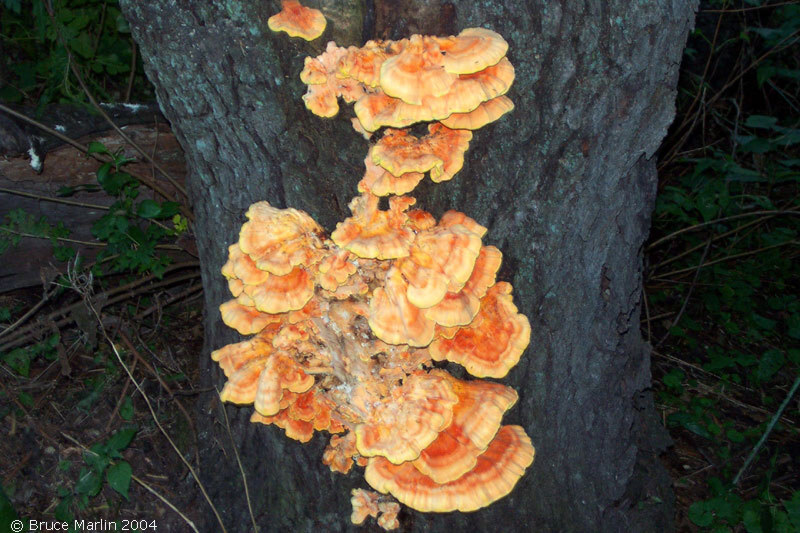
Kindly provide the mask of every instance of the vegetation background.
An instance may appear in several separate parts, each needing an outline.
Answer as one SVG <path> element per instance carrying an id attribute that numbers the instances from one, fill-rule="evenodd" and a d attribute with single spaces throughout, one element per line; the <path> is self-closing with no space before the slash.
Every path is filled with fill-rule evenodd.
<path id="1" fill-rule="evenodd" d="M 800 266 L 797 260 L 800 224 L 800 2 L 752 0 L 703 0 L 682 66 L 677 117 L 659 153 L 659 193 L 646 255 L 642 329 L 653 348 L 653 378 L 658 407 L 675 444 L 665 458 L 677 494 L 676 521 L 680 531 L 800 532 L 800 372 Z M 22 254 L 34 239 L 51 241 L 53 269 L 39 286 L 0 293 L 0 429 L 7 438 L 0 439 L 0 527 L 16 516 L 64 519 L 155 519 L 180 531 L 190 525 L 204 499 L 193 478 L 196 445 L 190 405 L 204 392 L 194 387 L 197 355 L 201 348 L 199 273 L 191 255 L 191 213 L 177 180 L 169 191 L 151 191 L 157 180 L 132 170 L 134 158 L 152 165 L 155 177 L 158 157 L 129 144 L 115 148 L 91 138 L 75 141 L 86 158 L 95 158 L 93 183 L 65 184 L 43 202 L 85 203 L 87 195 L 104 208 L 91 223 L 92 240 L 75 240 L 70 226 L 17 209 L 0 215 L 0 254 Z M 78 106 L 96 114 L 103 103 L 145 102 L 154 99 L 126 24 L 114 0 L 0 0 L 0 115 L 20 112 L 40 122 L 56 103 Z M 19 195 L 26 191 L 2 189 L 0 194 Z M 93 247 L 98 251 L 90 257 L 78 251 Z"/>

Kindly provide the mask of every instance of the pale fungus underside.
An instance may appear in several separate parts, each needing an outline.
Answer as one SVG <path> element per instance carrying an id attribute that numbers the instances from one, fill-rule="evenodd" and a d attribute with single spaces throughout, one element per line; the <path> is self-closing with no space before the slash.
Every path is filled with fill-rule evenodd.
<path id="1" fill-rule="evenodd" d="M 352 216 L 339 223 L 329 238 L 310 216 L 294 209 L 275 209 L 266 202 L 254 203 L 222 270 L 234 298 L 220 306 L 223 323 L 252 338 L 212 352 L 228 379 L 221 394 L 224 401 L 255 406 L 251 421 L 281 426 L 289 437 L 306 443 L 317 430 L 333 434 L 322 461 L 334 471 L 348 473 L 354 464 L 365 467 L 365 480 L 382 495 L 359 489 L 352 491 L 353 524 L 372 516 L 385 529 L 397 528 L 399 507 L 388 495 L 421 512 L 474 511 L 508 495 L 534 459 L 534 447 L 521 426 L 501 426 L 503 414 L 517 402 L 517 393 L 508 386 L 476 379 L 463 381 L 432 365 L 435 360 L 461 364 L 474 377 L 503 378 L 517 362 L 530 341 L 530 324 L 513 303 L 511 284 L 495 280 L 503 256 L 497 248 L 481 244 L 487 229 L 461 212 L 449 211 L 438 222 L 427 212 L 412 208 L 416 199 L 407 196 L 428 173 L 434 182 L 449 180 L 461 169 L 472 132 L 514 108 L 505 94 L 515 78 L 504 38 L 489 29 L 471 28 L 446 38 L 415 35 L 400 41 L 370 41 L 360 48 L 341 48 L 330 42 L 322 55 L 307 59 L 300 79 L 308 85 L 305 106 L 317 115 L 330 118 L 338 113 L 338 97 L 356 105 L 355 129 L 367 137 L 383 126 L 384 135 L 371 146 L 365 161 L 366 171 L 350 206 Z M 420 139 L 402 128 L 421 121 L 434 121 Z M 379 209 L 379 196 L 389 196 L 389 210 Z"/>

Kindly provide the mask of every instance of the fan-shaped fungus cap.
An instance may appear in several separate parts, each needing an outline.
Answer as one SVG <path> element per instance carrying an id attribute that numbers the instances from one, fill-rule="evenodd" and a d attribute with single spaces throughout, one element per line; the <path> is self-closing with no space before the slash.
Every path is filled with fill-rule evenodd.
<path id="1" fill-rule="evenodd" d="M 286 436 L 304 443 L 310 441 L 314 433 L 313 423 L 292 418 L 289 414 L 287 410 L 282 410 L 273 416 L 264 416 L 255 411 L 251 416 L 250 421 L 254 423 L 261 423 L 266 425 L 273 424 L 285 430 Z"/>
<path id="2" fill-rule="evenodd" d="M 400 195 L 405 194 L 413 190 L 424 177 L 424 173 L 418 172 L 408 172 L 398 176 L 394 175 L 387 170 L 374 163 L 370 154 L 365 160 L 366 170 L 363 179 L 359 182 L 358 187 L 359 192 L 368 192 L 375 196 Z"/>
<path id="3" fill-rule="evenodd" d="M 450 292 L 446 293 L 442 300 L 433 306 L 424 310 L 425 317 L 441 326 L 446 327 L 464 326 L 472 322 L 479 310 L 480 306 L 479 298 L 463 290 L 457 293 Z"/>
<path id="4" fill-rule="evenodd" d="M 495 246 L 483 246 L 481 250 L 472 273 L 463 290 L 470 293 L 479 299 L 484 297 L 489 287 L 495 285 L 496 274 L 502 262 L 502 253 Z"/>
<path id="5" fill-rule="evenodd" d="M 352 78 L 369 87 L 378 87 L 380 80 L 380 74 L 381 66 L 387 57 L 394 55 L 395 51 L 386 49 L 394 47 L 391 44 L 373 40 L 369 41 L 361 48 L 353 47 L 348 47 L 346 56 L 339 62 L 337 74 L 340 77 L 347 77 Z"/>
<path id="6" fill-rule="evenodd" d="M 282 0 L 282 11 L 268 19 L 268 25 L 271 30 L 277 32 L 284 31 L 291 37 L 299 37 L 305 40 L 310 41 L 315 39 L 322 35 L 326 26 L 326 20 L 323 14 L 319 10 L 302 6 L 297 0 Z"/>
<path id="7" fill-rule="evenodd" d="M 467 113 L 455 113 L 440 122 L 449 128 L 475 130 L 497 120 L 505 114 L 513 110 L 514 106 L 513 102 L 506 96 L 500 96 L 483 103 L 475 109 Z"/>
<path id="8" fill-rule="evenodd" d="M 489 505 L 510 493 L 527 468 L 533 461 L 535 451 L 528 437 L 520 426 L 503 426 L 485 452 L 478 457 L 474 468 L 454 481 L 439 485 L 415 468 L 411 463 L 395 465 L 382 457 L 374 457 L 369 460 L 365 473 L 365 479 L 373 488 L 382 493 L 390 493 L 401 502 L 421 512 L 448 512 L 456 510 L 470 512 Z"/>
<path id="9" fill-rule="evenodd" d="M 227 345 L 211 353 L 212 360 L 218 362 L 226 377 L 230 377 L 235 371 L 242 367 L 245 363 L 254 359 L 269 356 L 273 350 L 272 341 L 281 326 L 275 323 L 266 328 L 250 339 L 237 343 Z"/>
<path id="10" fill-rule="evenodd" d="M 518 397 L 513 389 L 500 384 L 481 381 L 464 381 L 454 378 L 445 372 L 439 371 L 444 378 L 449 379 L 459 400 L 453 409 L 453 420 L 412 464 L 421 472 L 437 483 L 446 483 L 457 479 L 474 467 L 480 454 L 484 452 L 500 427 L 503 414 L 515 404 Z"/>
<path id="11" fill-rule="evenodd" d="M 448 279 L 448 290 L 452 292 L 460 291 L 470 277 L 481 248 L 481 235 L 464 225 L 458 224 L 443 227 L 441 221 L 438 227 L 429 232 L 420 234 L 414 244 L 415 248 L 430 256 L 439 269 Z"/>
<path id="12" fill-rule="evenodd" d="M 477 72 L 496 64 L 506 55 L 508 44 L 499 33 L 483 28 L 466 28 L 460 32 L 458 36 L 436 39 L 443 54 L 442 65 L 447 72 L 458 74 L 467 74 Z"/>
<path id="13" fill-rule="evenodd" d="M 443 57 L 435 40 L 431 38 L 413 34 L 410 39 L 404 42 L 404 46 L 400 53 L 384 61 L 381 66 L 380 77 L 380 86 L 387 95 L 400 99 L 410 104 L 419 105 L 423 103 L 423 99 L 430 97 L 438 97 L 447 93 L 457 77 L 453 74 L 446 72 L 442 65 Z"/>
<path id="14" fill-rule="evenodd" d="M 261 374 L 270 358 L 266 357 L 262 357 L 248 361 L 230 375 L 219 396 L 223 402 L 229 402 L 239 404 L 247 404 L 252 403 L 255 399 Z"/>
<path id="15" fill-rule="evenodd" d="M 355 79 L 338 77 L 337 72 L 339 63 L 347 54 L 347 49 L 338 47 L 331 40 L 328 44 L 325 52 L 315 58 L 306 57 L 304 68 L 301 72 L 300 77 L 303 82 L 309 86 L 303 100 L 307 108 L 315 114 L 322 117 L 329 118 L 335 116 L 339 110 L 338 99 L 340 95 L 346 102 L 352 102 L 362 97 L 365 93 L 363 85 Z"/>
<path id="16" fill-rule="evenodd" d="M 484 94 L 484 100 L 490 100 L 507 93 L 513 83 L 515 76 L 515 71 L 513 66 L 507 58 L 503 58 L 497 64 L 475 73 L 460 75 L 458 79 L 462 82 L 471 81 L 479 84 Z"/>
<path id="17" fill-rule="evenodd" d="M 409 172 L 425 172 L 443 164 L 442 160 L 433 154 L 425 141 L 417 138 L 405 130 L 387 129 L 383 136 L 370 150 L 370 154 L 374 163 L 382 167 L 397 177 Z"/>
<path id="18" fill-rule="evenodd" d="M 444 228 L 449 228 L 458 225 L 464 226 L 470 231 L 481 237 L 486 236 L 487 228 L 479 224 L 475 220 L 463 213 L 453 210 L 449 210 L 443 214 L 438 224 L 439 227 Z"/>
<path id="19" fill-rule="evenodd" d="M 343 474 L 347 474 L 353 466 L 353 458 L 358 455 L 355 442 L 355 436 L 351 431 L 342 436 L 333 436 L 323 452 L 323 464 L 328 465 L 332 472 L 339 472 Z"/>
<path id="20" fill-rule="evenodd" d="M 378 502 L 378 508 L 381 513 L 377 521 L 378 525 L 385 530 L 392 530 L 399 527 L 399 523 L 397 516 L 400 510 L 400 505 L 395 502 L 385 502 Z"/>
<path id="21" fill-rule="evenodd" d="M 435 323 L 425 317 L 421 309 L 410 302 L 406 295 L 410 287 L 397 268 L 393 266 L 386 275 L 385 286 L 376 288 L 370 302 L 370 313 L 368 323 L 374 335 L 383 341 L 390 344 L 407 344 L 411 346 L 427 346 L 433 340 L 435 331 Z"/>
<path id="22" fill-rule="evenodd" d="M 464 162 L 464 154 L 468 148 L 472 135 L 471 131 L 465 130 L 456 130 L 446 127 L 440 123 L 428 125 L 429 133 L 425 140 L 429 147 L 432 154 L 441 160 L 442 164 L 431 168 L 430 174 L 431 180 L 437 183 L 450 180 L 462 167 Z"/>
<path id="23" fill-rule="evenodd" d="M 374 492 L 361 489 L 353 489 L 351 492 L 351 503 L 353 510 L 351 516 L 351 522 L 354 524 L 361 524 L 368 516 L 377 517 L 378 513 L 378 494 Z"/>
<path id="24" fill-rule="evenodd" d="M 353 216 L 338 224 L 331 237 L 335 244 L 350 251 L 361 258 L 391 259 L 406 256 L 414 236 L 413 232 L 406 227 L 408 219 L 404 212 L 417 200 L 406 197 L 391 197 L 389 211 L 378 210 L 379 197 L 366 193 L 353 199 L 349 206 Z"/>
<path id="25" fill-rule="evenodd" d="M 306 374 L 301 366 L 290 357 L 283 353 L 274 353 L 266 362 L 256 384 L 256 390 L 252 402 L 257 412 L 263 416 L 274 416 L 281 410 L 281 402 L 285 390 L 296 393 L 307 392 L 314 384 L 313 376 Z"/>
<path id="26" fill-rule="evenodd" d="M 438 338 L 430 345 L 429 350 L 432 358 L 437 361 L 448 360 L 464 366 L 469 373 L 478 377 L 503 378 L 513 366 L 515 366 L 530 340 L 530 326 L 526 316 L 518 313 L 511 296 L 511 286 L 504 282 L 498 282 L 488 290 L 486 295 L 481 301 L 479 313 L 470 325 L 460 329 L 452 339 Z"/>
<path id="27" fill-rule="evenodd" d="M 251 306 L 247 306 L 240 303 L 236 299 L 225 302 L 220 305 L 221 318 L 226 325 L 244 335 L 251 335 L 257 333 L 263 329 L 268 325 L 279 321 L 280 317 L 261 312 Z"/>
<path id="28" fill-rule="evenodd" d="M 239 248 L 253 260 L 257 268 L 279 276 L 289 274 L 297 265 L 310 265 L 319 260 L 319 235 L 323 229 L 306 213 L 293 209 L 277 209 L 262 201 L 251 205 L 246 214 L 249 221 L 243 225 L 239 235 Z"/>
<path id="29" fill-rule="evenodd" d="M 307 304 L 314 294 L 314 282 L 307 270 L 301 267 L 297 267 L 284 276 L 271 275 L 263 282 L 257 285 L 244 285 L 244 293 L 252 299 L 254 306 L 258 311 L 275 314 L 301 309 Z"/>
<path id="30" fill-rule="evenodd" d="M 265 282 L 270 275 L 266 270 L 259 269 L 250 257 L 242 252 L 237 243 L 229 246 L 229 256 L 228 260 L 222 268 L 223 275 L 230 280 L 237 279 L 246 285 L 255 285 Z M 233 295 L 238 297 L 238 294 Z"/>
<path id="31" fill-rule="evenodd" d="M 357 425 L 355 429 L 357 450 L 362 456 L 369 457 L 379 455 L 396 464 L 415 459 L 419 456 L 420 452 L 431 444 L 441 430 L 449 425 L 452 419 L 452 410 L 457 398 L 448 379 L 440 375 L 415 372 L 401 386 L 393 389 L 390 396 L 374 406 L 367 422 Z"/>
<path id="32" fill-rule="evenodd" d="M 338 287 L 342 285 L 356 272 L 357 268 L 353 262 L 354 256 L 346 250 L 339 250 L 327 256 L 319 263 L 317 271 L 317 283 L 324 289 L 330 291 L 335 291 Z"/>

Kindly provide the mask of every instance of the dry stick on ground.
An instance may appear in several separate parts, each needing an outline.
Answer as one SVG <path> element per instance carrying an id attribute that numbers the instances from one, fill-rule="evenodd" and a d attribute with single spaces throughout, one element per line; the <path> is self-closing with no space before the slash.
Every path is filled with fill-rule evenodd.
<path id="1" fill-rule="evenodd" d="M 769 215 L 741 225 L 721 234 L 714 236 L 712 240 L 716 241 L 735 234 L 749 227 L 755 227 L 771 219 L 774 215 Z M 662 261 L 650 267 L 648 271 L 652 272 L 664 266 L 680 259 L 703 247 L 705 244 L 699 244 L 678 254 Z M 790 209 L 785 211 L 787 211 L 800 214 L 800 213 L 794 209 Z"/>
<path id="2" fill-rule="evenodd" d="M 1 379 L 0 382 L 0 386 L 6 398 L 11 398 L 17 407 L 22 411 L 31 427 L 52 443 L 58 443 L 57 439 L 43 430 L 41 428 L 27 409 L 19 400 L 16 395 L 11 393 Z"/>
<path id="3" fill-rule="evenodd" d="M 31 198 L 38 200 L 87 208 L 101 210 L 109 210 L 109 206 L 79 202 L 41 195 L 0 187 L 0 192 Z"/>
<path id="4" fill-rule="evenodd" d="M 138 321 L 151 314 L 160 308 L 170 305 L 186 298 L 197 292 L 202 291 L 202 285 L 198 284 L 190 287 L 176 295 L 169 298 L 164 302 L 155 304 L 134 316 L 134 320 Z"/>
<path id="5" fill-rule="evenodd" d="M 156 491 L 145 482 L 131 473 L 131 478 L 159 499 L 179 515 L 190 527 L 195 532 L 199 533 L 199 531 L 191 520 L 165 497 Z M 65 432 L 61 432 L 62 436 L 83 450 L 85 452 L 97 456 L 98 454 L 87 447 L 76 439 Z M 114 464 L 117 462 L 112 459 L 110 464 Z"/>
<path id="6" fill-rule="evenodd" d="M 657 349 L 671 335 L 670 330 L 678 324 L 687 306 L 697 282 L 701 270 L 704 264 L 705 260 L 713 239 L 709 238 L 700 260 L 699 264 L 696 269 L 693 279 L 682 305 L 678 313 L 664 335 L 655 346 Z"/>
<path id="7" fill-rule="evenodd" d="M 219 394 L 219 390 L 215 389 L 224 418 L 228 435 L 233 449 L 243 483 L 247 505 L 253 527 L 253 532 L 258 533 L 259 529 L 256 522 L 253 511 L 245 472 L 239 456 L 237 446 L 232 434 L 225 406 Z"/>
<path id="8" fill-rule="evenodd" d="M 46 303 L 57 289 L 54 289 L 48 292 L 45 286 L 41 300 L 33 306 L 29 310 L 13 323 L 3 329 L 0 333 L 0 337 L 13 330 L 32 316 Z"/>
<path id="9" fill-rule="evenodd" d="M 112 349 L 118 361 L 144 400 L 157 427 L 167 440 L 175 452 L 188 469 L 197 483 L 200 490 L 213 512 L 220 526 L 223 533 L 227 533 L 226 529 L 219 513 L 210 498 L 202 482 L 192 466 L 184 457 L 180 450 L 160 423 L 148 396 L 135 379 L 127 365 L 124 362 L 114 343 L 105 330 L 102 321 L 98 312 L 94 307 L 91 298 L 85 293 L 81 293 L 81 287 L 75 287 L 75 290 L 82 294 L 85 304 L 95 316 L 102 334 Z"/>
<path id="10" fill-rule="evenodd" d="M 723 262 L 760 253 L 772 249 L 783 246 L 800 244 L 800 241 L 792 240 L 772 245 L 749 251 L 722 257 L 692 267 L 688 267 L 672 271 L 650 278 L 650 280 L 670 281 L 669 277 L 681 274 L 685 274 L 693 271 L 697 269 Z"/>
<path id="11" fill-rule="evenodd" d="M 732 481 L 734 486 L 738 485 L 740 478 L 750 465 L 760 449 L 763 445 L 779 419 L 800 385 L 800 376 L 797 376 L 791 389 L 777 411 L 774 415 L 759 441 L 758 441 L 745 461 L 745 462 Z"/>
<path id="12" fill-rule="evenodd" d="M 169 386 L 165 383 L 157 371 L 141 355 L 124 332 L 119 329 L 118 334 L 124 343 L 138 361 L 154 376 L 161 386 L 174 401 L 186 419 L 191 429 L 194 436 L 195 448 L 198 449 L 197 434 L 196 429 L 194 424 L 192 418 L 183 406 L 181 402 L 175 397 L 173 392 Z M 199 466 L 199 457 L 196 457 L 196 461 Z"/>
<path id="13" fill-rule="evenodd" d="M 114 408 L 112 412 L 104 429 L 106 433 L 110 430 L 110 427 L 114 420 L 114 418 L 118 412 L 127 394 L 128 389 L 130 384 L 130 380 L 126 380 L 124 384 L 121 392 Z M 135 372 L 138 361 L 135 358 L 131 366 L 131 371 L 132 375 Z"/>
<path id="14" fill-rule="evenodd" d="M 706 222 L 692 225 L 673 232 L 665 236 L 658 239 L 647 246 L 646 250 L 649 251 L 658 246 L 664 242 L 684 233 L 697 230 L 709 226 L 733 220 L 755 216 L 763 216 L 767 219 L 780 215 L 792 215 L 796 216 L 800 215 L 798 208 L 783 210 L 769 210 L 755 211 L 724 217 Z"/>
<path id="15" fill-rule="evenodd" d="M 192 273 L 165 279 L 157 283 L 143 287 L 147 283 L 156 279 L 156 275 L 150 275 L 122 286 L 116 287 L 100 293 L 94 298 L 108 298 L 104 305 L 109 305 L 120 302 L 141 292 L 145 292 L 182 281 L 199 277 L 199 270 Z M 0 347 L 0 352 L 4 352 L 12 348 L 25 343 L 35 336 L 37 325 L 33 324 L 17 330 L 13 335 L 10 329 L 4 330 L 0 336 L 10 335 Z M 80 301 L 57 310 L 47 315 L 46 319 L 55 321 L 56 318 L 66 316 L 66 318 L 56 321 L 56 325 L 60 327 L 74 320 L 69 316 L 71 312 L 78 309 L 83 305 Z M 193 261 L 174 264 L 166 268 L 162 275 L 178 270 L 198 267 L 199 263 Z"/>
<path id="16" fill-rule="evenodd" d="M 782 47 L 781 44 L 800 35 L 800 30 L 796 30 L 791 34 L 783 38 L 766 52 L 757 58 L 730 80 L 704 104 L 704 108 L 709 107 L 715 103 L 723 94 L 728 89 L 736 83 L 749 71 L 761 63 L 764 59 L 793 45 L 793 40 Z M 663 163 L 658 166 L 661 168 L 666 165 L 673 159 L 675 154 L 688 138 L 694 129 L 694 124 L 692 124 L 678 142 L 674 144 L 666 156 L 662 159 Z M 684 126 L 685 122 L 675 131 L 679 131 Z"/>
<path id="17" fill-rule="evenodd" d="M 86 154 L 103 163 L 113 162 L 113 158 L 109 155 L 97 153 L 88 154 L 88 147 L 53 129 L 39 122 L 13 110 L 0 103 L 0 110 L 22 120 L 55 137 L 74 147 L 78 150 Z M 172 196 L 167 193 L 157 182 L 139 173 L 128 171 L 130 175 L 138 180 L 167 200 L 172 200 Z M 192 222 L 194 217 L 191 211 L 185 205 L 181 204 L 180 207 L 182 214 Z"/>

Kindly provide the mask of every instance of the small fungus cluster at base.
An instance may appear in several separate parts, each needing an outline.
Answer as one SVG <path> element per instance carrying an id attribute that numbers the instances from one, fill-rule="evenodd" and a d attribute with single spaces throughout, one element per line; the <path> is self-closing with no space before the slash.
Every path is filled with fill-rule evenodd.
<path id="1" fill-rule="evenodd" d="M 509 494 L 534 459 L 534 449 L 522 426 L 502 426 L 502 417 L 518 401 L 515 389 L 479 379 L 459 380 L 434 363 L 443 360 L 462 365 L 474 378 L 502 378 L 516 365 L 530 341 L 530 324 L 513 303 L 511 285 L 495 279 L 503 257 L 497 248 L 482 244 L 487 229 L 463 213 L 450 210 L 437 221 L 430 213 L 413 207 L 417 200 L 408 196 L 427 172 L 435 183 L 451 179 L 461 169 L 474 129 L 495 120 L 514 106 L 504 95 L 513 80 L 513 68 L 505 57 L 507 42 L 490 30 L 474 28 L 448 38 L 415 36 L 401 41 L 371 41 L 361 48 L 339 48 L 332 42 L 318 58 L 307 58 L 301 79 L 309 85 L 305 106 L 323 117 L 338 113 L 338 97 L 356 103 L 357 129 L 365 134 L 387 125 L 385 133 L 369 149 L 358 194 L 350 204 L 351 216 L 338 224 L 329 237 L 309 215 L 294 209 L 277 209 L 264 202 L 254 203 L 222 270 L 233 298 L 219 306 L 224 323 L 249 339 L 212 352 L 227 378 L 221 400 L 255 407 L 250 421 L 279 426 L 288 437 L 307 443 L 318 430 L 333 434 L 321 460 L 333 471 L 348 474 L 354 464 L 365 468 L 365 481 L 381 494 L 359 489 L 352 491 L 353 524 L 373 516 L 384 529 L 397 528 L 399 506 L 390 497 L 421 512 L 475 511 Z M 435 120 L 419 139 L 403 128 L 415 122 Z M 387 211 L 379 208 L 379 196 L 389 196 Z"/>

